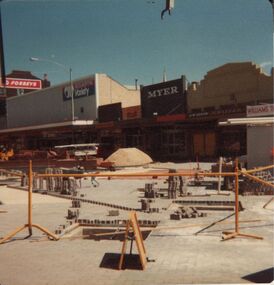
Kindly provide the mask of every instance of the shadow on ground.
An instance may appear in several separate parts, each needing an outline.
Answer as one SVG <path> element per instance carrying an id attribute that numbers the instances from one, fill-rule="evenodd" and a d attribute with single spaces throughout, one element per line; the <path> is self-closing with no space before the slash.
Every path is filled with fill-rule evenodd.
<path id="1" fill-rule="evenodd" d="M 118 270 L 118 266 L 119 264 L 121 254 L 113 253 L 106 253 L 103 258 L 100 265 L 100 268 L 104 268 Z M 125 254 L 124 256 L 124 260 L 122 268 L 123 270 L 127 269 L 136 270 L 142 270 L 142 266 L 140 260 L 140 258 L 138 254 Z"/>
<path id="2" fill-rule="evenodd" d="M 242 278 L 251 282 L 256 283 L 269 283 L 273 282 L 274 278 L 274 267 L 271 267 L 271 268 L 250 274 L 243 277 Z"/>

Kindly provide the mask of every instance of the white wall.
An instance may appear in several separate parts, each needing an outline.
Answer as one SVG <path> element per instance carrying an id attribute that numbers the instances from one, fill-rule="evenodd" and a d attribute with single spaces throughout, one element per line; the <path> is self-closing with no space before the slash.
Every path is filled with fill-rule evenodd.
<path id="1" fill-rule="evenodd" d="M 247 159 L 248 169 L 255 167 L 259 167 L 263 166 L 272 165 L 273 163 L 273 159 L 271 156 L 271 151 L 273 147 L 273 124 L 268 126 L 247 126 Z"/>
<path id="2" fill-rule="evenodd" d="M 7 99 L 7 127 L 10 128 L 56 123 L 67 121 L 71 121 L 72 117 L 72 113 L 71 100 L 64 100 L 63 95 L 64 88 L 70 89 L 69 81 L 65 83 L 37 91 L 31 92 L 24 95 L 13 97 Z M 74 114 L 76 119 L 83 120 L 95 120 L 97 107 L 96 102 L 96 98 L 95 93 L 92 95 L 80 97 L 74 99 Z M 90 76 L 73 81 L 73 84 L 76 92 L 82 89 L 84 90 L 88 80 L 94 80 L 94 76 Z"/>

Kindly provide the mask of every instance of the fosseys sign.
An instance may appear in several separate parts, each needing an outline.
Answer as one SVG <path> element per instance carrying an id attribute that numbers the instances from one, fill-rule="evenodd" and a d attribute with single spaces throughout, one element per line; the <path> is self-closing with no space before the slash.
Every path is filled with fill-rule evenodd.
<path id="1" fill-rule="evenodd" d="M 63 99 L 64 101 L 69 100 L 71 100 L 71 89 L 72 89 L 73 93 L 73 98 L 75 99 L 83 97 L 95 95 L 95 84 L 93 79 L 89 79 L 91 80 L 87 80 L 79 82 L 74 83 L 72 87 L 70 86 L 65 86 L 63 89 Z"/>
<path id="2" fill-rule="evenodd" d="M 31 79 L 13 78 L 6 78 L 6 83 L 5 88 L 18 89 L 34 89 L 32 90 L 40 89 L 42 88 L 42 84 L 41 80 Z M 0 87 L 3 87 L 2 84 Z"/>

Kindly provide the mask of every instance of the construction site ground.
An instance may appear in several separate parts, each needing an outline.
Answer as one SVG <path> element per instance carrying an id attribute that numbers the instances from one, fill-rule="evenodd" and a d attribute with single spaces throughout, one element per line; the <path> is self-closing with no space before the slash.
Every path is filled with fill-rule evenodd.
<path id="1" fill-rule="evenodd" d="M 222 240 L 222 231 L 234 231 L 234 220 L 233 211 L 204 211 L 208 216 L 170 221 L 170 216 L 180 205 L 167 198 L 157 198 L 150 206 L 159 208 L 159 213 L 148 213 L 137 211 L 137 216 L 139 220 L 161 221 L 144 241 L 148 260 L 145 270 L 140 270 L 137 260 L 122 270 L 116 270 L 123 243 L 117 240 L 95 240 L 81 238 L 81 228 L 63 236 L 59 241 L 51 241 L 39 230 L 33 228 L 33 235 L 27 239 L 28 231 L 22 231 L 10 240 L 0 245 L 0 285 L 46 285 L 119 284 L 183 284 L 258 283 L 266 283 L 273 278 L 274 250 L 273 201 L 266 208 L 262 208 L 273 196 L 238 196 L 245 210 L 240 212 L 240 232 L 263 237 L 263 240 L 240 237 L 225 241 Z M 142 208 L 140 201 L 144 195 L 142 190 L 146 183 L 158 182 L 156 186 L 163 189 L 168 187 L 164 179 L 141 178 L 119 179 L 96 178 L 100 186 L 93 187 L 90 177 L 83 180 L 77 194 L 83 198 L 138 209 Z M 28 222 L 28 192 L 13 188 L 19 186 L 19 182 L 9 180 L 7 184 L 0 187 L 0 238 Z M 53 232 L 61 225 L 67 222 L 66 216 L 72 204 L 71 200 L 33 192 L 33 222 L 42 226 Z M 192 194 L 186 198 L 178 197 L 179 200 L 209 200 L 234 201 L 234 192 L 222 190 L 219 196 L 216 189 L 217 178 L 207 178 L 201 186 L 189 185 L 186 191 Z M 82 202 L 79 219 L 95 220 L 128 219 L 129 211 L 119 209 L 119 216 L 110 217 L 109 212 L 114 208 Z M 168 163 L 166 164 L 151 164 L 150 166 L 124 169 L 119 172 L 139 172 L 161 170 L 170 168 L 181 169 L 191 169 L 197 165 L 189 163 L 181 164 Z M 195 234 L 213 223 L 230 216 L 222 223 L 218 223 L 199 233 Z M 210 170 L 210 164 L 203 163 L 200 168 Z M 135 243 L 133 245 L 133 258 L 138 252 Z M 126 258 L 129 258 L 130 243 L 128 243 Z M 5 184 L 5 177 L 1 177 L 0 184 Z"/>

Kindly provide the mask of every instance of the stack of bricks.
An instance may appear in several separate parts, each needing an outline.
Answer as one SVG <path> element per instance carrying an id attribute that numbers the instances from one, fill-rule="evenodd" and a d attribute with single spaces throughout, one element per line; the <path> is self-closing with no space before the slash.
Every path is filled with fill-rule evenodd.
<path id="1" fill-rule="evenodd" d="M 150 206 L 150 203 L 154 202 L 154 200 L 148 199 L 142 199 L 140 200 L 141 204 L 141 211 L 149 213 L 153 213 L 151 212 L 156 213 L 154 212 L 158 213 L 159 212 L 159 208 L 154 208 Z"/>
<path id="2" fill-rule="evenodd" d="M 62 182 L 63 178 L 61 177 L 55 177 L 54 180 L 54 191 L 57 192 L 61 192 L 62 190 Z M 55 174 L 62 174 L 63 172 L 63 170 L 61 169 L 57 169 L 59 168 L 53 170 L 54 175 Z"/>
<path id="3" fill-rule="evenodd" d="M 46 180 L 46 190 L 50 192 L 54 191 L 54 178 L 52 177 L 47 177 Z M 46 168 L 45 173 L 48 174 L 53 174 L 53 169 L 51 168 Z"/>
<path id="4" fill-rule="evenodd" d="M 81 201 L 77 200 L 72 200 L 72 208 L 80 208 L 81 206 Z"/>
<path id="5" fill-rule="evenodd" d="M 97 219 L 93 220 L 85 219 L 77 219 L 76 222 L 78 223 L 82 226 L 94 226 L 98 227 L 102 226 L 103 227 L 107 226 L 116 227 L 123 226 L 124 228 L 127 224 L 128 220 L 101 220 Z M 161 221 L 142 220 L 138 220 L 138 222 L 139 226 L 144 227 L 156 227 L 160 222 Z"/>
<path id="6" fill-rule="evenodd" d="M 168 181 L 167 179 L 168 185 L 168 199 L 176 199 L 177 197 L 177 179 L 173 176 L 169 176 Z M 176 170 L 174 169 L 169 169 L 169 173 L 176 173 Z"/>
<path id="7" fill-rule="evenodd" d="M 59 225 L 55 231 L 56 236 L 57 235 L 60 235 L 65 233 L 71 230 L 71 227 L 77 226 L 78 225 L 73 222 L 75 221 L 67 221 L 67 223 L 65 224 Z"/>
<path id="8" fill-rule="evenodd" d="M 173 220 L 180 220 L 186 218 L 194 218 L 201 217 L 205 217 L 208 215 L 205 213 L 199 213 L 195 207 L 180 207 L 180 208 L 170 215 L 170 219 Z"/>
<path id="9" fill-rule="evenodd" d="M 68 209 L 68 212 L 67 219 L 71 220 L 72 219 L 76 219 L 78 218 L 80 213 L 79 210 L 80 209 L 72 210 Z"/>
<path id="10" fill-rule="evenodd" d="M 157 192 L 158 191 L 154 188 L 155 184 L 156 183 L 146 183 L 145 186 L 145 198 L 154 198 L 158 197 Z"/>

